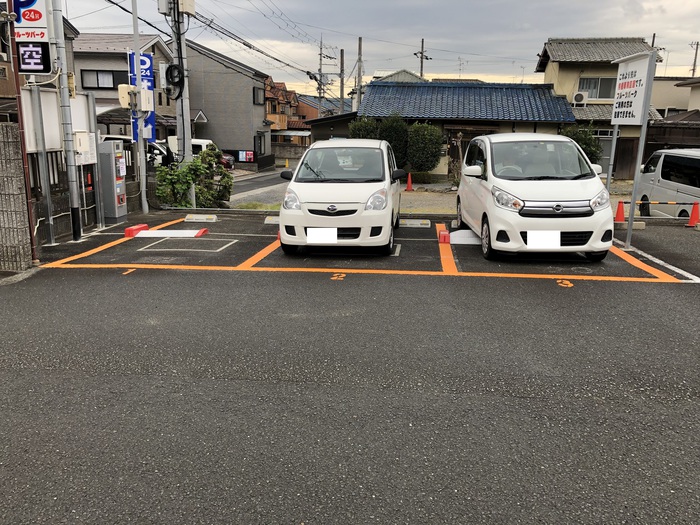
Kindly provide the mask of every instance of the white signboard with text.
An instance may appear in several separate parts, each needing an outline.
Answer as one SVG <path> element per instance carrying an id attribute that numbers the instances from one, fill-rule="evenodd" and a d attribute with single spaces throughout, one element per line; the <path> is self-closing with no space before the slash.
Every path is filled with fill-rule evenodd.
<path id="1" fill-rule="evenodd" d="M 629 125 L 642 126 L 646 121 L 646 116 L 644 111 L 646 90 L 652 87 L 646 85 L 648 76 L 649 58 L 647 55 L 628 61 L 619 63 L 611 125 Z"/>

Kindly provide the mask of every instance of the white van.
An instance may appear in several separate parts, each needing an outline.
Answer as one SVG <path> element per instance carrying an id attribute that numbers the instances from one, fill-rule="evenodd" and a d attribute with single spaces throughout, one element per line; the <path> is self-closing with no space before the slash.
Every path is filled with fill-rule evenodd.
<path id="1" fill-rule="evenodd" d="M 639 181 L 638 200 L 643 201 L 654 201 L 662 203 L 674 202 L 686 204 L 655 204 L 651 202 L 644 202 L 639 205 L 640 215 L 646 216 L 689 218 L 692 208 L 692 203 L 700 200 L 700 149 L 689 149 L 671 149 L 655 151 L 643 166 Z"/>
<path id="2" fill-rule="evenodd" d="M 203 150 L 207 148 L 209 144 L 214 144 L 212 140 L 208 139 L 202 139 L 192 138 L 191 141 L 192 151 L 192 155 L 195 156 L 202 152 Z M 177 152 L 178 150 L 177 136 L 172 135 L 167 138 L 168 146 L 172 152 Z"/>
<path id="3" fill-rule="evenodd" d="M 480 136 L 472 139 L 467 149 L 462 167 L 457 199 L 457 220 L 460 227 L 467 226 L 480 236 L 483 257 L 491 260 L 500 252 L 582 252 L 589 261 L 602 261 L 612 245 L 614 224 L 609 195 L 600 179 L 601 166 L 590 162 L 577 144 L 566 136 L 535 133 L 508 133 Z"/>

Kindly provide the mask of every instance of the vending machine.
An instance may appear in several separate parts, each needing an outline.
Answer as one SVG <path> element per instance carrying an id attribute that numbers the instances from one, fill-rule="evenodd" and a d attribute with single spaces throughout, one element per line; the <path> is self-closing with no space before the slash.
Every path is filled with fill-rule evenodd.
<path id="1" fill-rule="evenodd" d="M 127 215 L 126 186 L 126 159 L 124 154 L 123 143 L 119 141 L 107 140 L 99 144 L 98 148 L 100 164 L 100 181 L 104 210 L 105 224 L 115 224 L 126 221 Z"/>

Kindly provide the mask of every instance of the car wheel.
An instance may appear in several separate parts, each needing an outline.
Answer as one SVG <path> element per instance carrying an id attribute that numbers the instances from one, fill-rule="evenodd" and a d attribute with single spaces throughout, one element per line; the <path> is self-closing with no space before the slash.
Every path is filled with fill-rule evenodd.
<path id="1" fill-rule="evenodd" d="M 681 210 L 678 215 L 679 218 L 684 219 L 688 219 L 689 217 L 689 213 L 685 210 Z"/>
<path id="2" fill-rule="evenodd" d="M 650 206 L 648 201 L 648 197 L 644 196 L 643 196 L 641 200 L 643 201 L 639 206 L 640 215 L 644 217 L 649 217 L 650 215 Z"/>
<path id="3" fill-rule="evenodd" d="M 383 255 L 389 256 L 393 254 L 394 248 L 394 232 L 393 228 L 389 228 L 390 233 L 390 237 L 389 241 L 386 245 L 382 246 L 381 251 Z"/>
<path id="4" fill-rule="evenodd" d="M 281 248 L 284 254 L 287 255 L 296 255 L 298 252 L 299 248 L 296 246 L 283 243 L 280 243 Z"/>
<path id="5" fill-rule="evenodd" d="M 463 229 L 467 228 L 467 224 L 463 221 L 462 216 L 461 201 L 458 197 L 457 202 L 457 228 L 459 229 Z"/>
<path id="6" fill-rule="evenodd" d="M 497 251 L 492 248 L 490 226 L 487 217 L 484 216 L 482 221 L 481 232 L 481 240 L 482 254 L 485 259 L 490 260 L 495 259 L 497 255 Z"/>
<path id="7" fill-rule="evenodd" d="M 586 259 L 589 261 L 594 262 L 599 262 L 603 260 L 607 256 L 608 252 L 606 249 L 605 251 L 591 252 L 587 252 L 584 254 Z"/>

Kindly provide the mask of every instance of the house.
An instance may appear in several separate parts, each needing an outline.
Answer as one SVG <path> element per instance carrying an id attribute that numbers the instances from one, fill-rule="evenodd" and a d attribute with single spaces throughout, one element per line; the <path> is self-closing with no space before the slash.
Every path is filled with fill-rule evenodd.
<path id="1" fill-rule="evenodd" d="M 603 147 L 603 157 L 599 162 L 603 167 L 603 171 L 607 173 L 612 145 L 613 128 L 611 122 L 616 85 L 618 65 L 611 62 L 621 58 L 654 50 L 643 38 L 549 38 L 540 53 L 535 72 L 544 73 L 544 82 L 552 85 L 555 93 L 565 97 L 572 104 L 577 123 L 586 125 L 591 124 Z M 632 179 L 637 171 L 635 153 L 639 144 L 640 128 L 636 126 L 620 126 L 615 161 L 615 176 L 620 179 Z M 650 121 L 662 118 L 659 113 L 652 109 L 649 116 Z"/>
<path id="2" fill-rule="evenodd" d="M 221 149 L 234 155 L 237 164 L 253 171 L 273 166 L 275 157 L 271 147 L 271 122 L 268 118 L 266 84 L 269 75 L 253 68 L 197 43 L 187 40 L 187 60 L 190 102 L 191 106 L 197 108 L 207 117 L 195 125 L 194 136 L 213 140 Z"/>
<path id="3" fill-rule="evenodd" d="M 700 147 L 700 77 L 687 79 L 682 79 L 674 84 L 677 89 L 685 92 L 687 103 L 686 102 L 687 111 L 674 112 L 666 115 L 664 119 L 652 122 L 647 131 L 644 159 L 648 158 L 655 150 L 667 148 Z M 656 90 L 656 81 L 654 88 Z"/>
<path id="4" fill-rule="evenodd" d="M 463 150 L 470 139 L 481 134 L 522 131 L 558 133 L 564 125 L 575 123 L 575 119 L 571 106 L 565 97 L 557 96 L 549 84 L 534 85 L 526 84 L 423 82 L 394 82 L 372 81 L 366 87 L 359 111 L 310 121 L 313 140 L 349 136 L 349 124 L 356 116 L 380 119 L 399 114 L 408 124 L 427 122 L 439 127 L 444 137 L 444 158 L 435 173 L 448 173 L 448 159 L 459 160 L 460 145 Z"/>
<path id="5" fill-rule="evenodd" d="M 95 96 L 98 128 L 101 133 L 131 136 L 131 118 L 130 111 L 121 107 L 118 96 L 118 85 L 123 84 L 130 84 L 128 54 L 133 48 L 133 34 L 81 33 L 74 43 L 75 78 L 76 90 L 84 92 L 93 92 Z M 156 121 L 156 139 L 164 139 L 176 129 L 175 115 L 176 111 L 175 103 L 167 96 L 161 87 L 159 63 L 172 63 L 173 58 L 169 48 L 159 35 L 140 34 L 139 38 L 140 52 L 152 54 L 154 67 L 154 98 Z"/>

